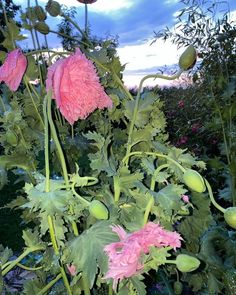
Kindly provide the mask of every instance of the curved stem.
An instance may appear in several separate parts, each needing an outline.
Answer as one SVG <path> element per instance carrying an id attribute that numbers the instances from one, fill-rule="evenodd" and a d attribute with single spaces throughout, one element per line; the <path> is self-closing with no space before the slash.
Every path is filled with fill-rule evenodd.
<path id="1" fill-rule="evenodd" d="M 20 263 L 17 263 L 17 266 L 25 270 L 30 271 L 35 271 L 43 268 L 43 266 L 35 267 L 29 267 L 24 265 Z"/>
<path id="2" fill-rule="evenodd" d="M 225 209 L 222 207 L 215 201 L 211 187 L 208 181 L 204 178 L 206 186 L 208 190 L 209 195 L 212 203 L 217 209 L 223 213 L 225 213 L 226 209 Z"/>
<path id="3" fill-rule="evenodd" d="M 161 170 L 169 167 L 169 164 L 163 164 L 158 167 L 157 168 L 154 173 L 151 179 L 151 182 L 150 189 L 154 191 L 155 187 L 155 182 L 156 184 L 155 178 L 156 176 Z"/>
<path id="4" fill-rule="evenodd" d="M 177 78 L 179 78 L 183 71 L 183 70 L 180 69 L 176 74 L 171 76 L 167 76 L 160 74 L 154 74 L 148 75 L 142 78 L 140 82 L 137 95 L 135 100 L 135 104 L 134 108 L 133 115 L 130 125 L 128 135 L 127 147 L 126 152 L 126 156 L 131 152 L 132 146 L 132 137 L 133 131 L 135 124 L 138 112 L 139 101 L 141 96 L 141 92 L 142 90 L 143 84 L 147 79 L 154 78 L 154 79 L 158 78 L 168 80 L 173 80 Z M 124 163 L 127 165 L 128 163 L 128 161 Z"/>
<path id="5" fill-rule="evenodd" d="M 39 251 L 45 249 L 42 247 L 30 247 L 32 248 L 27 248 L 18 258 L 13 261 L 8 265 L 4 268 L 4 265 L 3 267 L 4 269 L 2 271 L 2 276 L 6 275 L 9 271 L 17 265 L 21 260 L 32 252 Z"/>
<path id="6" fill-rule="evenodd" d="M 90 202 L 86 200 L 77 193 L 74 188 L 75 187 L 75 183 L 73 183 L 71 189 L 74 195 L 83 203 L 87 206 L 91 205 L 90 204 Z"/>
<path id="7" fill-rule="evenodd" d="M 38 109 L 35 102 L 31 92 L 30 89 L 30 88 L 31 87 L 32 90 L 32 88 L 31 85 L 32 86 L 29 82 L 28 78 L 25 75 L 24 80 L 25 84 L 30 97 L 33 105 L 35 109 L 37 115 L 39 119 L 41 124 L 42 124 L 43 127 L 44 125 L 44 123 L 40 114 L 39 113 Z M 34 91 L 33 89 L 34 93 L 36 93 L 38 95 L 34 88 L 33 87 Z M 29 85 L 31 86 L 29 87 Z"/>
<path id="8" fill-rule="evenodd" d="M 154 152 L 147 152 L 135 151 L 137 152 L 132 152 L 125 156 L 122 160 L 123 163 L 127 162 L 128 159 L 132 156 L 142 156 L 140 157 L 147 155 L 158 157 L 160 157 L 164 158 L 173 163 L 184 173 L 186 171 L 184 167 L 182 166 L 175 160 L 166 155 Z"/>
<path id="9" fill-rule="evenodd" d="M 53 123 L 51 111 L 51 92 L 48 96 L 48 102 L 47 107 L 48 119 L 52 135 L 54 141 L 59 155 L 61 165 L 66 188 L 69 188 L 69 181 L 68 174 L 66 166 L 65 158 L 59 141 L 58 138 L 54 123 Z"/>
<path id="10" fill-rule="evenodd" d="M 57 275 L 55 279 L 51 280 L 41 291 L 36 294 L 38 295 L 42 295 L 46 293 L 56 282 L 62 278 L 62 274 L 61 273 Z"/>
<path id="11" fill-rule="evenodd" d="M 153 208 L 154 203 L 154 199 L 151 195 L 151 197 L 146 207 L 143 219 L 143 226 L 147 223 L 149 214 L 151 210 L 152 206 Z"/>

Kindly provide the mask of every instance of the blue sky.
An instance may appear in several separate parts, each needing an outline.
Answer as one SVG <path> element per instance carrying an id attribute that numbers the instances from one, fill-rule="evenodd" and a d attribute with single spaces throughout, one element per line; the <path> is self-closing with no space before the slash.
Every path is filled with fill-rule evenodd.
<path id="1" fill-rule="evenodd" d="M 114 36 L 119 36 L 119 45 L 118 52 L 122 63 L 126 64 L 125 81 L 127 85 L 132 86 L 138 83 L 142 76 L 152 71 L 156 72 L 158 68 L 172 65 L 177 63 L 181 50 L 177 50 L 177 47 L 169 42 L 159 41 L 150 46 L 151 40 L 154 35 L 154 31 L 158 31 L 167 26 L 170 27 L 174 26 L 176 20 L 175 16 L 177 11 L 183 7 L 179 0 L 98 0 L 95 4 L 88 5 L 89 15 L 89 22 L 92 34 L 99 37 Z M 79 25 L 83 28 L 84 24 L 84 5 L 75 0 L 58 0 L 59 3 L 70 7 L 74 6 L 77 10 L 77 20 Z M 57 25 L 60 21 L 60 18 L 49 18 L 46 21 L 51 28 L 55 30 Z M 54 34 L 49 39 L 49 45 L 52 47 L 60 47 L 59 41 Z M 229 0 L 227 1 L 231 11 L 236 11 L 236 0 Z M 15 4 L 21 4 L 23 9 L 27 2 L 26 0 L 15 0 Z M 38 0 L 38 3 L 44 7 L 47 2 L 47 0 Z M 234 19 L 236 20 L 236 14 L 233 14 Z M 35 1 L 31 0 L 33 6 Z"/>

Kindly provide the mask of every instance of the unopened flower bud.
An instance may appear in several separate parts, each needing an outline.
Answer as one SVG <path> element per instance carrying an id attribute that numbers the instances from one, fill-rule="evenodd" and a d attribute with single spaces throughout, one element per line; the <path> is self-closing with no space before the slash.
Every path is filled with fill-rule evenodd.
<path id="1" fill-rule="evenodd" d="M 192 256 L 184 254 L 179 254 L 176 259 L 176 265 L 179 271 L 180 270 L 182 272 L 190 272 L 195 270 L 199 267 L 200 263 L 200 261 L 196 258 Z"/>
<path id="2" fill-rule="evenodd" d="M 232 227 L 232 228 L 236 229 L 236 207 L 230 207 L 228 208 L 227 208 L 224 214 L 224 216 L 226 223 Z"/>
<path id="3" fill-rule="evenodd" d="M 47 16 L 44 10 L 41 6 L 38 5 L 34 7 L 35 13 L 38 20 L 39 21 L 44 21 L 47 17 Z"/>
<path id="4" fill-rule="evenodd" d="M 59 15 L 60 15 L 61 11 L 61 5 L 56 1 L 49 0 L 46 6 L 46 10 L 51 16 L 55 17 Z"/>
<path id="5" fill-rule="evenodd" d="M 204 181 L 201 175 L 196 171 L 192 169 L 188 169 L 184 172 L 183 179 L 184 183 L 191 189 L 196 192 L 201 193 L 205 191 L 206 189 Z"/>
<path id="6" fill-rule="evenodd" d="M 93 200 L 90 204 L 89 207 L 89 211 L 92 216 L 98 219 L 108 219 L 109 213 L 107 207 L 101 202 L 97 200 Z"/>
<path id="7" fill-rule="evenodd" d="M 193 45 L 189 45 L 185 51 L 182 54 L 179 59 L 179 67 L 183 70 L 185 71 L 191 69 L 195 65 L 197 57 L 197 53 Z"/>
<path id="8" fill-rule="evenodd" d="M 34 25 L 35 30 L 45 35 L 47 35 L 50 31 L 50 29 L 48 25 L 44 22 L 39 22 L 35 23 L 35 27 Z"/>

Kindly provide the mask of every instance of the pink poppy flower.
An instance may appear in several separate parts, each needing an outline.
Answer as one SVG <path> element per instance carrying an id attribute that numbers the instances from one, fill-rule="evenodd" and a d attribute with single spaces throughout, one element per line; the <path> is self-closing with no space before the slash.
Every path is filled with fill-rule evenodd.
<path id="1" fill-rule="evenodd" d="M 181 99 L 178 103 L 178 107 L 181 108 L 183 108 L 185 105 L 184 101 L 182 100 Z"/>
<path id="2" fill-rule="evenodd" d="M 141 260 L 141 256 L 144 254 L 148 254 L 151 246 L 160 247 L 170 246 L 175 249 L 181 246 L 181 242 L 182 238 L 177 232 L 171 232 L 164 229 L 158 224 L 152 222 L 148 222 L 143 228 L 138 231 L 134 232 L 128 235 L 123 228 L 119 226 L 112 226 L 112 231 L 118 234 L 120 241 L 106 245 L 104 249 L 105 253 L 108 255 L 109 267 L 108 271 L 104 277 L 105 279 L 109 278 L 113 278 L 113 289 L 116 289 L 119 280 L 130 277 L 138 273 L 143 267 Z"/>
<path id="3" fill-rule="evenodd" d="M 56 100 L 57 106 L 60 110 L 62 114 L 71 125 L 79 119 L 86 119 L 95 109 L 112 108 L 112 101 L 108 95 L 105 92 L 102 86 L 100 85 L 96 70 L 92 62 L 86 58 L 86 56 L 78 48 L 74 54 L 64 59 L 58 60 L 56 63 L 49 67 L 46 83 L 47 90 L 53 89 L 52 98 Z"/>
<path id="4" fill-rule="evenodd" d="M 188 203 L 189 203 L 189 196 L 185 195 L 182 195 L 182 198 L 183 202 Z"/>
<path id="5" fill-rule="evenodd" d="M 76 274 L 76 269 L 75 265 L 71 264 L 72 265 L 67 264 L 67 268 L 69 272 L 72 276 L 75 276 Z"/>
<path id="6" fill-rule="evenodd" d="M 4 81 L 12 91 L 16 91 L 17 90 L 19 86 L 23 76 L 26 70 L 27 64 L 27 60 L 25 56 L 22 53 L 20 49 L 15 49 L 8 54 L 6 59 L 4 63 L 0 68 L 0 82 Z"/>

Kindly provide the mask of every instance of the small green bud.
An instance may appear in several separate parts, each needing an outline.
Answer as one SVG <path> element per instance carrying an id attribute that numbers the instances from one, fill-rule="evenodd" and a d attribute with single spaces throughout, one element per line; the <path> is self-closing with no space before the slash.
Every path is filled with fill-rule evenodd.
<path id="1" fill-rule="evenodd" d="M 45 8 L 46 8 L 46 10 L 51 16 L 55 17 L 59 15 L 60 15 L 61 11 L 61 5 L 56 1 L 49 0 Z"/>
<path id="2" fill-rule="evenodd" d="M 7 143 L 14 147 L 17 146 L 18 142 L 18 137 L 16 133 L 12 130 L 8 130 L 6 133 L 6 139 Z"/>
<path id="3" fill-rule="evenodd" d="M 108 219 L 109 213 L 107 207 L 101 202 L 97 200 L 93 200 L 90 204 L 89 207 L 89 211 L 92 216 L 98 219 Z"/>
<path id="4" fill-rule="evenodd" d="M 36 22 L 34 26 L 35 30 L 41 33 L 42 34 L 47 35 L 50 31 L 50 29 L 48 25 L 44 22 Z"/>
<path id="5" fill-rule="evenodd" d="M 188 169 L 184 172 L 183 179 L 184 183 L 191 189 L 194 191 L 201 193 L 205 191 L 206 189 L 204 181 L 201 175 L 196 171 L 192 169 Z"/>
<path id="6" fill-rule="evenodd" d="M 229 207 L 229 209 L 228 207 L 224 213 L 224 217 L 227 224 L 233 228 L 236 229 L 236 207 Z"/>
<path id="7" fill-rule="evenodd" d="M 176 259 L 176 265 L 179 271 L 184 272 L 191 272 L 195 270 L 199 267 L 200 263 L 200 261 L 196 258 L 189 255 L 183 254 L 179 254 Z"/>
<path id="8" fill-rule="evenodd" d="M 35 13 L 38 20 L 39 21 L 44 21 L 47 17 L 47 16 L 44 10 L 41 6 L 38 5 L 34 7 Z"/>
<path id="9" fill-rule="evenodd" d="M 179 281 L 175 281 L 174 284 L 173 288 L 174 288 L 175 295 L 181 295 L 183 291 L 183 284 Z"/>
<path id="10" fill-rule="evenodd" d="M 179 67 L 183 70 L 185 71 L 191 69 L 195 65 L 197 57 L 197 53 L 193 45 L 189 45 L 185 51 L 182 54 L 179 59 Z"/>

